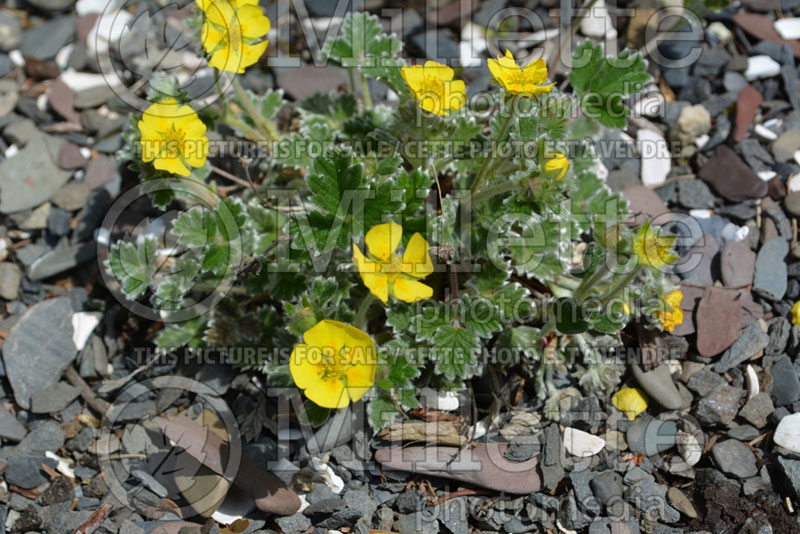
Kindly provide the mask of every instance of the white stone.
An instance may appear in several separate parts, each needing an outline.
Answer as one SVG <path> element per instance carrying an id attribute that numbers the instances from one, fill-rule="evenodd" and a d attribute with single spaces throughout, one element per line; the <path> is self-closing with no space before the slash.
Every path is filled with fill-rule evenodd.
<path id="1" fill-rule="evenodd" d="M 661 116 L 666 102 L 665 97 L 656 89 L 648 87 L 646 90 L 647 96 L 635 102 L 636 103 L 632 106 L 634 116 L 657 117 Z"/>
<path id="2" fill-rule="evenodd" d="M 790 192 L 796 192 L 800 191 L 800 173 L 791 176 L 788 180 L 788 188 Z"/>
<path id="3" fill-rule="evenodd" d="M 77 14 L 81 16 L 94 13 L 102 13 L 107 10 L 110 11 L 115 11 L 121 8 L 125 0 L 78 0 L 75 7 Z"/>
<path id="4" fill-rule="evenodd" d="M 316 457 L 312 457 L 309 465 L 314 471 L 318 473 L 323 482 L 330 488 L 333 493 L 338 494 L 344 489 L 344 482 L 342 478 L 338 476 L 324 460 Z"/>
<path id="5" fill-rule="evenodd" d="M 60 49 L 57 53 L 55 57 L 55 61 L 59 68 L 63 70 L 67 68 L 69 58 L 72 53 L 74 49 L 74 44 L 70 43 Z"/>
<path id="6" fill-rule="evenodd" d="M 799 150 L 794 153 L 794 159 L 800 166 L 800 150 Z"/>
<path id="7" fill-rule="evenodd" d="M 746 367 L 746 375 L 745 375 L 748 392 L 748 401 L 754 397 L 760 393 L 760 387 L 757 373 L 756 373 L 754 368 L 749 363 Z"/>
<path id="8" fill-rule="evenodd" d="M 20 50 L 13 50 L 8 54 L 9 58 L 16 67 L 24 67 L 26 62 L 23 55 Z"/>
<path id="9" fill-rule="evenodd" d="M 255 509 L 255 503 L 253 499 L 242 491 L 229 491 L 220 505 L 213 513 L 211 518 L 220 523 L 229 525 L 238 519 L 242 519 Z"/>
<path id="10" fill-rule="evenodd" d="M 460 401 L 456 393 L 449 391 L 437 391 L 427 387 L 421 389 L 419 393 L 425 406 L 430 409 L 445 411 L 454 411 L 458 409 L 460 405 Z"/>
<path id="11" fill-rule="evenodd" d="M 581 31 L 585 36 L 597 38 L 604 38 L 611 41 L 617 37 L 617 32 L 610 17 L 605 0 L 596 0 L 594 4 L 585 15 L 580 26 Z"/>
<path id="12" fill-rule="evenodd" d="M 709 141 L 711 137 L 707 134 L 703 134 L 695 139 L 695 145 L 696 145 L 698 149 L 702 149 Z"/>
<path id="13" fill-rule="evenodd" d="M 771 141 L 777 139 L 778 135 L 774 132 L 762 124 L 759 124 L 754 127 L 754 132 L 760 137 L 765 140 Z"/>
<path id="14" fill-rule="evenodd" d="M 50 451 L 45 451 L 45 457 L 56 461 L 57 463 L 56 470 L 65 476 L 73 479 L 75 478 L 75 474 L 73 470 L 70 466 L 68 461 L 61 457 Z"/>
<path id="15" fill-rule="evenodd" d="M 773 441 L 780 446 L 795 453 L 800 453 L 800 412 L 783 417 L 780 421 L 773 435 Z"/>
<path id="16" fill-rule="evenodd" d="M 700 219 L 709 219 L 713 214 L 712 210 L 704 209 L 693 209 L 689 211 L 690 216 Z"/>
<path id="17" fill-rule="evenodd" d="M 771 180 L 778 175 L 775 171 L 759 171 L 757 174 L 759 178 L 766 182 L 770 181 Z"/>
<path id="18" fill-rule="evenodd" d="M 15 146 L 17 145 L 11 144 L 13 145 L 8 146 L 6 150 L 4 152 L 4 157 L 7 159 L 11 158 L 19 152 L 19 147 Z"/>
<path id="19" fill-rule="evenodd" d="M 107 80 L 105 76 L 101 74 L 85 73 L 73 71 L 66 71 L 61 74 L 60 79 L 70 89 L 74 92 L 79 92 L 92 89 L 99 87 L 106 86 L 109 80 Z"/>
<path id="20" fill-rule="evenodd" d="M 94 55 L 98 54 L 105 55 L 109 53 L 109 46 L 117 42 L 126 32 L 132 32 L 133 16 L 125 10 L 116 11 L 106 10 L 97 20 L 87 36 L 87 50 L 90 55 Z"/>
<path id="21" fill-rule="evenodd" d="M 749 233 L 749 228 L 746 226 L 739 226 L 733 223 L 729 222 L 723 228 L 720 234 L 721 238 L 724 242 L 731 241 L 744 241 Z"/>
<path id="22" fill-rule="evenodd" d="M 774 22 L 774 26 L 777 33 L 785 40 L 793 40 L 800 39 L 800 18 L 794 17 L 796 18 L 787 18 L 779 19 Z"/>
<path id="23" fill-rule="evenodd" d="M 477 24 L 467 23 L 462 30 L 460 43 L 459 47 L 460 51 L 460 64 L 465 67 L 474 66 L 479 66 L 483 64 L 482 52 L 487 49 L 487 42 L 484 29 Z"/>
<path id="24" fill-rule="evenodd" d="M 647 128 L 640 128 L 637 133 L 637 146 L 641 159 L 641 178 L 644 185 L 650 187 L 662 184 L 666 179 L 671 169 L 671 156 L 669 148 L 666 141 L 663 136 Z"/>
<path id="25" fill-rule="evenodd" d="M 568 427 L 564 429 L 563 438 L 565 448 L 571 454 L 578 457 L 587 457 L 592 456 L 600 452 L 605 447 L 606 443 L 602 438 L 574 428 Z"/>
<path id="26" fill-rule="evenodd" d="M 772 77 L 780 74 L 781 67 L 779 63 L 774 60 L 770 57 L 765 55 L 756 55 L 748 58 L 747 68 L 744 74 L 746 79 L 750 81 L 762 78 Z"/>
<path id="27" fill-rule="evenodd" d="M 83 350 L 89 338 L 99 323 L 102 318 L 102 313 L 98 312 L 77 312 L 72 315 L 73 335 L 73 341 L 78 351 Z"/>
<path id="28" fill-rule="evenodd" d="M 700 460 L 702 456 L 702 448 L 695 437 L 690 433 L 679 431 L 676 435 L 677 448 L 681 456 L 688 466 L 695 466 Z"/>
<path id="29" fill-rule="evenodd" d="M 718 21 L 710 23 L 707 29 L 710 33 L 714 35 L 719 39 L 722 44 L 729 42 L 733 37 L 732 32 L 722 23 Z"/>

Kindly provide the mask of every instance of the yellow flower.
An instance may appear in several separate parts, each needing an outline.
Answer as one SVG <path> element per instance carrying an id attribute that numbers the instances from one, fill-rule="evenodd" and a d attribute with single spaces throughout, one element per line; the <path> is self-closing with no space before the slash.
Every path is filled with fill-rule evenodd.
<path id="1" fill-rule="evenodd" d="M 258 41 L 270 31 L 270 21 L 263 13 L 256 0 L 196 0 L 206 16 L 201 32 L 202 45 L 210 56 L 209 65 L 223 71 L 238 73 L 244 73 L 246 68 L 257 62 L 267 48 L 268 40 Z"/>
<path id="2" fill-rule="evenodd" d="M 613 406 L 623 413 L 632 421 L 641 413 L 645 411 L 648 405 L 646 395 L 643 391 L 637 388 L 623 388 L 614 394 L 611 399 Z"/>
<path id="3" fill-rule="evenodd" d="M 506 50 L 505 56 L 498 56 L 497 60 L 488 59 L 488 67 L 496 82 L 508 93 L 512 94 L 535 95 L 549 93 L 555 84 L 542 85 L 547 79 L 547 67 L 544 59 L 540 58 L 524 67 L 517 65 L 510 51 Z"/>
<path id="4" fill-rule="evenodd" d="M 683 321 L 683 312 L 680 306 L 683 296 L 681 290 L 673 290 L 663 299 L 667 306 L 661 309 L 657 313 L 657 317 L 662 326 L 665 331 L 670 332 L 674 330 L 675 326 L 680 325 Z M 668 306 L 671 310 L 667 309 Z"/>
<path id="5" fill-rule="evenodd" d="M 366 287 L 386 305 L 389 294 L 402 301 L 411 303 L 432 297 L 433 292 L 432 288 L 416 280 L 433 273 L 433 264 L 428 251 L 428 242 L 418 233 L 413 234 L 401 258 L 397 249 L 401 240 L 403 231 L 401 226 L 395 223 L 385 223 L 376 226 L 369 230 L 365 237 L 369 258 L 365 257 L 357 245 L 353 243 L 353 260 Z"/>
<path id="6" fill-rule="evenodd" d="M 449 110 L 457 110 L 463 107 L 466 102 L 465 83 L 460 80 L 453 80 L 454 72 L 452 68 L 434 61 L 427 61 L 423 67 L 419 65 L 402 67 L 401 72 L 404 79 L 418 103 L 420 108 L 436 115 L 443 116 L 448 115 Z"/>
<path id="7" fill-rule="evenodd" d="M 141 135 L 142 157 L 143 162 L 153 162 L 156 169 L 183 176 L 190 175 L 190 167 L 202 167 L 206 161 L 208 150 L 208 139 L 204 135 L 207 127 L 189 105 L 179 105 L 175 99 L 166 99 L 159 103 L 152 104 L 143 114 L 138 126 Z"/>
<path id="8" fill-rule="evenodd" d="M 545 159 L 544 170 L 547 175 L 556 179 L 562 179 L 566 173 L 570 165 L 568 160 L 564 154 L 560 152 L 552 152 L 545 155 Z"/>
<path id="9" fill-rule="evenodd" d="M 639 259 L 640 263 L 656 268 L 665 266 L 673 262 L 679 258 L 670 250 L 677 236 L 659 236 L 657 232 L 650 227 L 649 221 L 646 221 L 640 229 L 632 244 L 633 251 Z"/>
<path id="10" fill-rule="evenodd" d="M 297 387 L 304 390 L 306 396 L 317 405 L 327 408 L 342 408 L 362 398 L 374 382 L 377 358 L 375 346 L 372 340 L 366 333 L 355 327 L 338 321 L 325 319 L 318 323 L 303 334 L 303 343 L 294 346 L 290 359 L 290 372 Z"/>
<path id="11" fill-rule="evenodd" d="M 791 320 L 792 324 L 796 325 L 800 325 L 800 300 L 792 306 L 791 311 Z"/>

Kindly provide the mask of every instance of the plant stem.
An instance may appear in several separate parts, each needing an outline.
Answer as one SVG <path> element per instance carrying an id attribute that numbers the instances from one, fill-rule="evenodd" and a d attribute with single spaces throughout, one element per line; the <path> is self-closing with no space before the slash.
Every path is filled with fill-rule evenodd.
<path id="1" fill-rule="evenodd" d="M 631 272 L 617 280 L 611 287 L 606 294 L 602 297 L 601 301 L 603 305 L 605 305 L 631 282 L 639 272 L 639 269 L 635 269 L 631 271 Z"/>
<path id="2" fill-rule="evenodd" d="M 220 84 L 220 74 L 218 70 L 214 68 L 214 76 L 215 84 L 220 100 L 223 110 L 226 110 L 227 106 L 227 102 L 223 91 Z"/>
<path id="3" fill-rule="evenodd" d="M 518 187 L 518 184 L 512 181 L 506 181 L 490 186 L 483 190 L 473 195 L 472 199 L 473 203 L 479 202 L 479 201 L 490 198 L 497 195 L 512 191 Z"/>
<path id="4" fill-rule="evenodd" d="M 369 308 L 375 299 L 374 295 L 370 292 L 365 296 L 360 305 L 355 319 L 355 326 L 360 329 L 365 330 L 367 325 L 367 321 L 366 316 Z"/>
<path id="5" fill-rule="evenodd" d="M 360 73 L 362 91 L 364 100 L 364 103 L 367 108 L 372 108 L 372 102 L 370 92 L 368 85 L 366 76 L 362 73 Z"/>
<path id="6" fill-rule="evenodd" d="M 250 100 L 245 91 L 241 86 L 239 79 L 235 76 L 232 83 L 235 91 L 245 110 L 259 128 L 270 141 L 279 141 L 279 134 L 274 124 L 269 120 L 264 118 L 258 111 Z"/>
<path id="7" fill-rule="evenodd" d="M 496 158 L 496 150 L 493 150 L 491 156 L 485 159 L 478 172 L 470 190 L 472 193 L 476 193 L 486 176 L 489 165 L 491 162 L 493 164 Z M 516 104 L 518 96 L 515 96 L 511 101 L 510 108 L 501 126 L 500 132 L 495 140 L 495 143 L 500 143 L 504 138 L 511 124 L 511 121 Z"/>

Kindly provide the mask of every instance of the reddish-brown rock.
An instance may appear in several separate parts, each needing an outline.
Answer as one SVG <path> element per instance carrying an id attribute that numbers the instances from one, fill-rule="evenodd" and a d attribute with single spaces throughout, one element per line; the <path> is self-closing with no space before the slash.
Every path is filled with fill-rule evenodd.
<path id="1" fill-rule="evenodd" d="M 697 339 L 697 349 L 699 354 L 705 357 L 716 356 L 732 345 L 741 334 L 741 301 L 739 291 L 713 287 L 707 287 L 697 309 L 696 317 Z"/>
<path id="2" fill-rule="evenodd" d="M 735 142 L 739 142 L 746 137 L 757 110 L 764 100 L 762 95 L 751 85 L 746 85 L 738 95 L 736 104 L 735 125 L 733 133 L 733 138 Z"/>

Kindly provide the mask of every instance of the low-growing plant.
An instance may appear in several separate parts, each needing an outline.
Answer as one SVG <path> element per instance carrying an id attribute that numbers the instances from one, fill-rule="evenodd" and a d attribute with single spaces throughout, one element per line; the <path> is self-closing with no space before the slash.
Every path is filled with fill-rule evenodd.
<path id="1" fill-rule="evenodd" d="M 604 361 L 596 347 L 615 342 L 621 330 L 636 317 L 652 327 L 670 330 L 681 322 L 680 297 L 661 271 L 676 258 L 670 251 L 673 241 L 647 223 L 632 229 L 626 200 L 605 186 L 591 145 L 602 129 L 626 126 L 626 97 L 641 90 L 649 78 L 643 58 L 627 51 L 608 59 L 601 48 L 586 41 L 574 54 L 572 70 L 560 89 L 551 81 L 543 58 L 521 67 L 509 51 L 487 64 L 498 89 L 470 98 L 456 70 L 432 61 L 409 67 L 401 57 L 402 42 L 383 32 L 376 16 L 352 12 L 323 50 L 328 63 L 348 70 L 350 89 L 288 104 L 279 89 L 257 94 L 243 88 L 235 75 L 256 62 L 265 49 L 269 22 L 257 6 L 241 0 L 202 1 L 193 27 L 215 74 L 219 96 L 212 105 L 197 109 L 175 80 L 159 75 L 150 82 L 151 108 L 132 120 L 120 158 L 128 162 L 144 183 L 160 183 L 149 192 L 156 207 L 182 209 L 170 224 L 174 242 L 162 243 L 152 236 L 114 243 L 105 266 L 129 299 L 150 302 L 165 322 L 154 341 L 160 348 L 259 347 L 257 359 L 234 356 L 249 353 L 231 351 L 230 364 L 265 372 L 268 387 L 293 387 L 322 409 L 338 409 L 363 398 L 373 427 L 380 427 L 419 403 L 417 388 L 452 389 L 489 371 L 518 365 L 533 378 L 533 389 L 551 417 L 558 418 L 559 401 L 567 392 L 554 381 L 556 371 L 572 371 L 586 390 L 610 388 L 619 381 L 619 366 Z M 369 87 L 376 82 L 386 86 L 392 105 L 372 102 Z M 244 186 L 234 195 L 211 179 L 215 173 Z M 253 143 L 245 157 L 227 149 L 238 141 Z M 212 192 L 199 203 L 194 192 L 198 185 Z M 226 165 L 228 172 L 211 165 L 211 158 Z"/>

